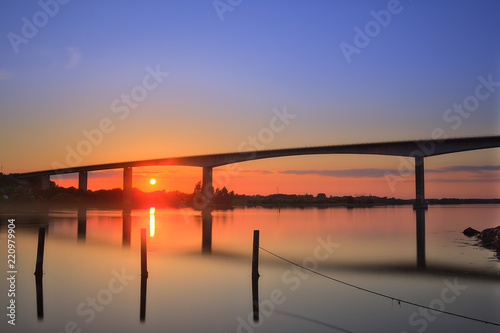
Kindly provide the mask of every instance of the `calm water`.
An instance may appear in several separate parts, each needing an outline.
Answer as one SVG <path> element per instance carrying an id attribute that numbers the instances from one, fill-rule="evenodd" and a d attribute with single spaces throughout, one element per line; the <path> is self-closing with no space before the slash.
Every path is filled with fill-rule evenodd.
<path id="1" fill-rule="evenodd" d="M 7 278 L 7 219 L 16 219 L 16 327 L 7 324 L 8 282 L 5 277 L 0 285 L 2 310 L 1 331 L 36 332 L 373 332 L 500 332 L 500 327 L 430 311 L 379 296 L 333 281 L 329 277 L 393 297 L 489 321 L 500 322 L 500 262 L 493 251 L 476 246 L 474 241 L 461 233 L 468 225 L 480 230 L 499 225 L 500 205 L 468 206 L 431 206 L 425 214 L 425 246 L 417 249 L 416 214 L 411 207 L 299 209 L 242 208 L 205 214 L 187 209 L 133 210 L 129 216 L 118 210 L 51 210 L 44 213 L 26 210 L 23 215 L 1 212 L 0 240 L 2 255 L 0 269 Z M 255 323 L 252 304 L 251 258 L 253 232 L 260 229 L 260 246 L 286 259 L 319 271 L 323 276 L 301 269 L 261 249 L 258 283 L 259 320 Z M 37 318 L 37 291 L 34 274 L 39 227 L 46 227 L 43 285 L 43 318 Z M 141 280 L 140 228 L 147 231 L 149 278 Z M 145 313 L 141 321 L 141 286 Z"/>

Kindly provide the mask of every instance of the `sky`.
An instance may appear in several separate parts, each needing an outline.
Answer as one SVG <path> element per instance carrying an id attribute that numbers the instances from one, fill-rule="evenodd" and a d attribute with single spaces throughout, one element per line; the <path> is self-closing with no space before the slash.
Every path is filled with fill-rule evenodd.
<path id="1" fill-rule="evenodd" d="M 238 151 L 243 148 L 265 149 L 402 140 L 491 135 L 499 135 L 500 116 L 500 2 L 449 0 L 428 1 L 252 0 L 85 1 L 51 0 L 28 1 L 7 0 L 0 2 L 0 166 L 4 174 L 113 162 Z M 225 186 L 239 194 L 302 193 L 336 195 L 373 195 L 407 198 L 415 196 L 411 159 L 386 156 L 364 155 L 327 155 L 278 158 L 241 163 L 234 172 L 221 167 L 214 170 L 214 187 Z M 489 198 L 500 197 L 500 148 L 426 158 L 426 197 Z M 201 168 L 189 167 L 134 168 L 133 185 L 145 191 L 168 190 L 190 192 L 201 178 Z M 89 174 L 89 189 L 122 187 L 122 170 L 111 170 Z M 77 186 L 77 174 L 54 179 L 60 186 Z M 155 186 L 148 184 L 151 177 L 157 179 Z"/>

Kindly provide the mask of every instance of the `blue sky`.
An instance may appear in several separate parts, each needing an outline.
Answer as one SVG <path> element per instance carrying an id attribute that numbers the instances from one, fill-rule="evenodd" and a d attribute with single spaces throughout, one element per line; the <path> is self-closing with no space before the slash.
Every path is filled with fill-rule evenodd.
<path id="1" fill-rule="evenodd" d="M 9 172 L 49 169 L 55 160 L 64 163 L 68 146 L 74 148 L 85 138 L 81 131 L 96 129 L 103 118 L 111 119 L 114 126 L 80 163 L 88 164 L 177 155 L 236 151 L 239 144 L 268 125 L 275 108 L 287 110 L 296 116 L 282 132 L 276 134 L 265 148 L 428 138 L 437 127 L 450 137 L 498 134 L 500 95 L 497 87 L 466 117 L 453 112 L 444 119 L 446 111 L 475 93 L 481 77 L 500 82 L 500 59 L 498 38 L 500 6 L 499 1 L 326 1 L 246 1 L 71 1 L 62 5 L 55 0 L 29 1 L 6 0 L 0 4 L 0 92 L 2 121 L 0 125 L 0 158 L 2 166 Z M 169 74 L 123 121 L 110 108 L 113 101 L 142 83 L 148 68 L 158 68 Z M 491 150 L 471 158 L 442 158 L 436 168 L 453 164 L 494 165 L 498 160 Z M 23 43 L 13 46 L 12 34 L 23 37 L 24 17 L 31 23 L 43 19 L 44 7 L 54 12 L 58 12 L 37 27 L 37 32 Z M 340 46 L 344 43 L 356 46 L 357 27 L 369 37 L 369 43 L 347 59 Z M 354 169 L 356 165 L 323 158 L 316 163 L 320 171 L 332 168 Z M 284 167 L 274 162 L 262 162 L 248 167 L 264 169 Z M 394 163 L 375 162 L 381 168 L 394 168 Z M 218 12 L 214 3 L 231 10 Z M 386 20 L 385 26 L 377 22 L 375 16 Z"/>

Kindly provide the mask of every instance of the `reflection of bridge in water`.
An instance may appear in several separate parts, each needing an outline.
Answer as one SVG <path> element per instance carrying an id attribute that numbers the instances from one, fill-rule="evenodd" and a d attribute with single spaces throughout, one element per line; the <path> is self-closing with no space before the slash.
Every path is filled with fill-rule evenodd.
<path id="1" fill-rule="evenodd" d="M 336 272 L 347 271 L 363 273 L 408 275 L 422 274 L 423 276 L 464 277 L 470 279 L 490 280 L 495 281 L 499 280 L 497 272 L 481 271 L 474 271 L 469 268 L 466 270 L 462 267 L 437 265 L 433 265 L 429 267 L 426 263 L 425 242 L 425 216 L 428 210 L 421 208 L 414 210 L 416 219 L 416 262 L 414 265 L 408 264 L 373 264 L 354 263 L 344 264 L 323 262 L 321 266 L 322 271 Z M 211 210 L 206 209 L 201 212 L 202 217 L 201 254 L 216 257 L 221 257 L 225 260 L 231 259 L 237 262 L 244 262 L 248 264 L 250 269 L 249 255 L 244 255 L 227 252 L 212 252 L 212 229 L 213 219 Z M 129 247 L 131 242 L 131 210 L 128 208 L 122 211 L 122 247 Z M 254 322 L 259 322 L 259 275 L 252 275 L 252 293 L 251 297 L 253 310 L 252 313 Z M 140 290 L 140 322 L 146 321 L 146 301 L 147 279 L 142 276 Z M 78 213 L 78 237 L 79 241 L 84 241 L 86 233 L 86 209 L 80 209 Z M 270 264 L 275 265 L 276 261 L 267 261 L 261 259 L 261 264 Z M 253 245 L 249 243 L 248 248 L 250 253 Z M 299 258 L 294 262 L 302 262 Z M 338 329 L 335 325 L 330 327 Z"/>
<path id="2" fill-rule="evenodd" d="M 415 209 L 416 229 L 415 227 L 416 241 L 415 264 L 407 263 L 399 265 L 390 265 L 373 263 L 367 264 L 353 263 L 349 264 L 331 263 L 330 265 L 332 270 L 346 270 L 374 272 L 401 273 L 420 273 L 432 275 L 447 275 L 498 279 L 497 273 L 492 273 L 487 271 L 471 270 L 468 266 L 466 273 L 463 267 L 456 267 L 454 266 L 444 267 L 443 264 L 429 266 L 426 262 L 425 216 L 428 210 L 423 209 Z M 204 255 L 218 256 L 237 261 L 248 261 L 248 256 L 234 253 L 217 251 L 212 251 L 212 232 L 213 218 L 211 210 L 207 209 L 201 211 L 201 233 L 200 238 L 201 242 L 200 253 Z M 132 236 L 132 226 L 131 209 L 122 209 L 122 247 L 130 247 Z M 86 208 L 80 208 L 78 212 L 78 217 L 77 238 L 79 242 L 85 242 L 86 238 Z M 249 244 L 249 255 L 251 252 L 251 244 Z M 133 237 L 138 238 L 138 234 Z M 329 266 L 327 263 L 325 267 Z"/>

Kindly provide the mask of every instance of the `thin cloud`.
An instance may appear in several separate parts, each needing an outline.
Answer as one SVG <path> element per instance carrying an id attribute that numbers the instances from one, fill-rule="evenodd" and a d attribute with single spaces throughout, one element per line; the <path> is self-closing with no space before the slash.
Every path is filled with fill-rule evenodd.
<path id="1" fill-rule="evenodd" d="M 241 170 L 238 172 L 245 173 L 249 173 L 266 174 L 272 174 L 275 172 L 268 170 Z"/>
<path id="2" fill-rule="evenodd" d="M 289 170 L 281 171 L 279 172 L 284 174 L 305 175 L 315 175 L 333 177 L 340 177 L 363 178 L 383 178 L 388 173 L 393 174 L 398 172 L 397 170 L 383 169 L 366 168 L 362 169 L 355 169 L 333 170 Z"/>
<path id="3" fill-rule="evenodd" d="M 429 172 L 441 173 L 444 172 L 465 172 L 478 173 L 482 173 L 486 171 L 500 171 L 500 166 L 490 165 L 482 165 L 478 166 L 453 166 L 443 167 L 435 169 L 427 169 L 424 171 Z"/>
<path id="4" fill-rule="evenodd" d="M 360 168 L 360 169 L 328 170 L 290 170 L 278 171 L 282 174 L 305 175 L 314 175 L 330 177 L 370 178 L 384 178 L 388 175 L 399 175 L 400 171 L 393 169 Z M 468 172 L 474 174 L 473 179 L 467 180 L 459 180 L 462 181 L 486 181 L 492 178 L 492 181 L 496 181 L 495 175 L 489 173 L 492 171 L 500 171 L 500 166 L 490 165 L 482 165 L 480 166 L 453 166 L 430 169 L 425 169 L 425 173 L 440 173 L 463 172 Z M 414 174 L 413 170 L 405 171 L 404 175 L 407 176 Z M 447 181 L 449 180 L 442 179 L 439 181 Z M 433 181 L 437 181 L 436 177 Z"/>
<path id="5" fill-rule="evenodd" d="M 478 178 L 474 177 L 472 178 L 468 178 L 462 179 L 454 178 L 448 179 L 450 178 L 435 178 L 427 179 L 424 181 L 429 182 L 439 182 L 454 183 L 458 183 L 465 182 L 463 183 L 470 182 L 480 182 L 478 183 L 485 182 L 489 182 L 487 183 L 496 182 L 500 182 L 500 178 L 496 177 L 486 177 Z"/>
<path id="6" fill-rule="evenodd" d="M 499 175 L 498 173 L 494 174 L 490 173 L 483 173 L 479 174 L 475 174 L 471 176 L 472 178 L 477 179 L 492 179 L 496 177 L 499 177 Z"/>

